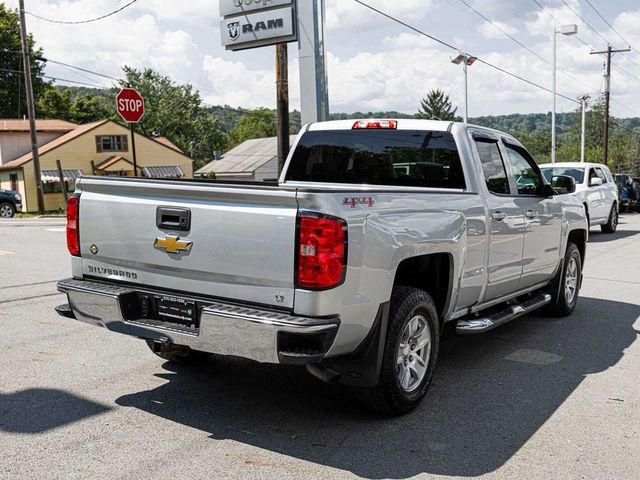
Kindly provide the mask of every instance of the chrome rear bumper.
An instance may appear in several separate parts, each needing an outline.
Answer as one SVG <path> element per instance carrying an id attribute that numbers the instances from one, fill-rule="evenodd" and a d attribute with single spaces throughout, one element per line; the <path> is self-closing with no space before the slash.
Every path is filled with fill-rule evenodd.
<path id="1" fill-rule="evenodd" d="M 130 304 L 136 301 L 136 293 L 141 291 L 133 287 L 84 280 L 68 279 L 58 282 L 58 290 L 67 294 L 69 305 L 56 308 L 60 315 L 105 328 L 115 332 L 140 338 L 189 346 L 193 349 L 223 355 L 231 355 L 269 363 L 316 363 L 323 359 L 333 342 L 339 326 L 339 317 L 311 318 L 294 316 L 281 312 L 208 300 L 197 299 L 200 306 L 200 321 L 198 331 L 193 331 L 153 320 L 142 318 L 131 318 L 131 312 L 138 311 Z M 161 293 L 144 290 L 144 293 Z"/>

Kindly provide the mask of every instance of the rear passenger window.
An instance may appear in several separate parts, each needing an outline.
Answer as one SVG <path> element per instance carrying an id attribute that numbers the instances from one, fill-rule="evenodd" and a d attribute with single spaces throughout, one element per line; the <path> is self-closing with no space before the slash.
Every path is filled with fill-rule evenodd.
<path id="1" fill-rule="evenodd" d="M 312 131 L 304 134 L 297 145 L 287 172 L 286 181 L 293 181 L 421 187 L 452 189 L 466 189 L 463 170 L 455 141 L 451 133 L 444 131 L 398 130 L 337 130 L 335 131 Z"/>
<path id="2" fill-rule="evenodd" d="M 475 139 L 475 143 L 481 162 L 484 175 L 488 190 L 497 194 L 510 194 L 508 179 L 502 157 L 496 140 L 482 139 Z"/>

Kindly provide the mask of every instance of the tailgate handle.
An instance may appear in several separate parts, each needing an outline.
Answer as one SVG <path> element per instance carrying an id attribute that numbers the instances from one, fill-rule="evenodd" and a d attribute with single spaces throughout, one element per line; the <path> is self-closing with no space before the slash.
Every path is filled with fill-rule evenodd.
<path id="1" fill-rule="evenodd" d="M 163 229 L 183 231 L 189 231 L 190 229 L 191 214 L 190 210 L 185 208 L 165 207 L 157 207 L 156 224 L 159 229 Z"/>

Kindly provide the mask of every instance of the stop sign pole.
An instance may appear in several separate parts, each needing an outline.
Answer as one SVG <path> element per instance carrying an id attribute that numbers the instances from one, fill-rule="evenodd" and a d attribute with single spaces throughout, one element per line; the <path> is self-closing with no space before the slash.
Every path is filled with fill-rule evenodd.
<path id="1" fill-rule="evenodd" d="M 137 176 L 138 172 L 135 142 L 135 124 L 139 123 L 145 112 L 144 99 L 135 89 L 126 87 L 121 89 L 116 98 L 116 106 L 118 112 L 124 121 L 129 123 L 131 135 L 132 152 L 133 160 L 134 176 Z"/>

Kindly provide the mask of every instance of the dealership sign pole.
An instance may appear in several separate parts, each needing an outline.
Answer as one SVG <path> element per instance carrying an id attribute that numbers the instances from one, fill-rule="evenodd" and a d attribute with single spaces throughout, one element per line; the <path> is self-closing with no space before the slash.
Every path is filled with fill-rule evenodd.
<path id="1" fill-rule="evenodd" d="M 134 127 L 136 123 L 139 123 L 145 112 L 144 99 L 134 88 L 122 88 L 116 98 L 117 111 L 125 122 L 129 123 L 131 135 L 132 154 L 134 173 L 134 177 L 138 175 L 135 142 L 135 131 Z"/>
<path id="2" fill-rule="evenodd" d="M 276 45 L 277 124 L 278 152 L 278 172 L 281 173 L 289 148 L 289 103 L 288 80 L 288 62 L 287 43 L 297 41 L 297 23 L 296 2 L 292 0 L 220 0 L 221 28 L 222 44 L 228 50 L 236 51 L 272 45 Z"/>

